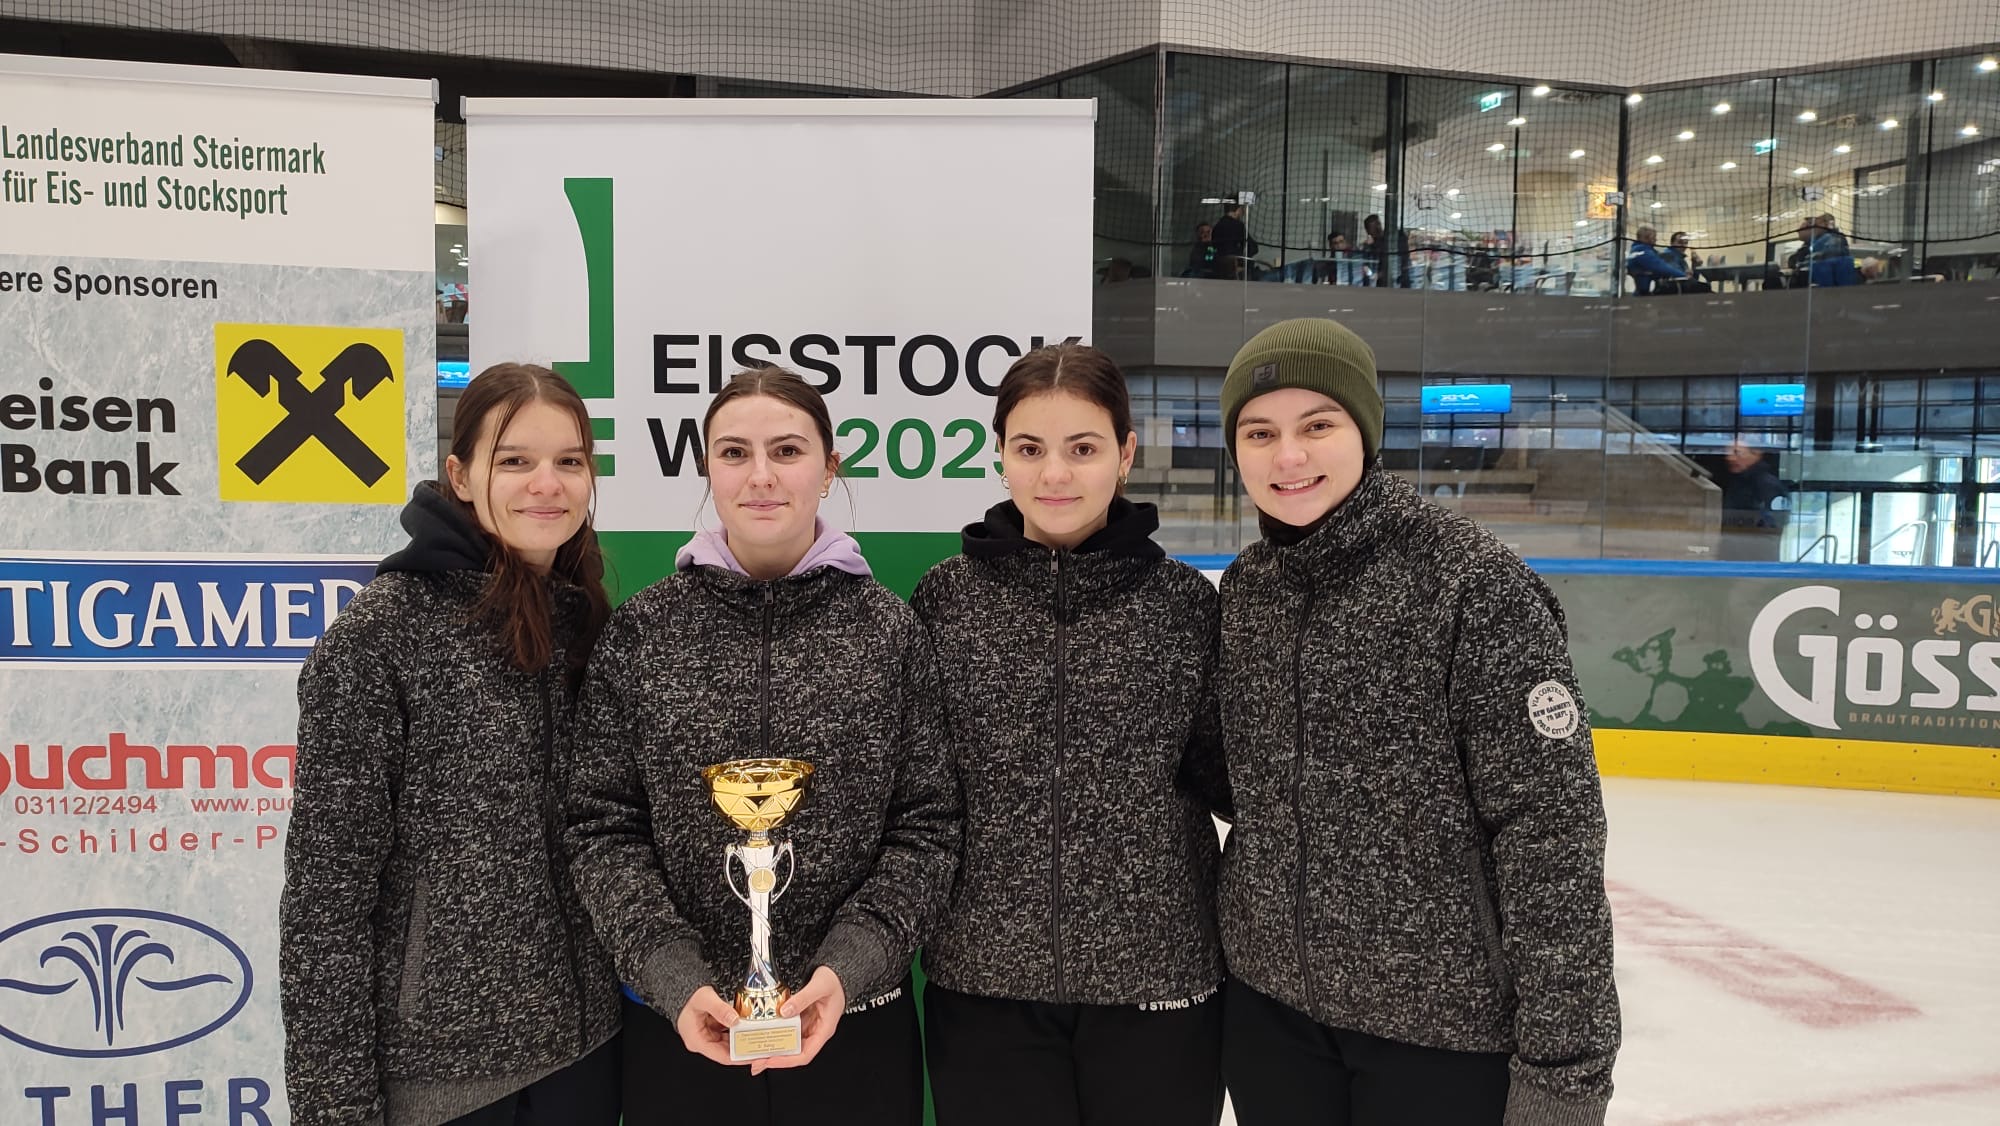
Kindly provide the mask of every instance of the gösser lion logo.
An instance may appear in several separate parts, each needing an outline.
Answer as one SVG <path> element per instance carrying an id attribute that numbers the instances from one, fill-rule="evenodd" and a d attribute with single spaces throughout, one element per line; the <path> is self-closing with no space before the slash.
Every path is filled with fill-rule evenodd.
<path id="1" fill-rule="evenodd" d="M 34 1050 L 67 1057 L 96 1058 L 135 1056 L 169 1049 L 201 1038 L 223 1027 L 247 1005 L 252 987 L 252 969 L 244 950 L 220 931 L 191 919 L 144 909 L 92 909 L 58 913 L 27 920 L 0 932 L 0 1036 Z"/>

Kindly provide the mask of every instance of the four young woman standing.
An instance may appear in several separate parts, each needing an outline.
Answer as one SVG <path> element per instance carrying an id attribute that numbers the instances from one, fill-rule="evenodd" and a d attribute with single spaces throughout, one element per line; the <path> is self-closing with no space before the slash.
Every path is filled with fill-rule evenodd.
<path id="1" fill-rule="evenodd" d="M 1227 1078 L 1239 1123 L 1601 1123 L 1618 1039 L 1597 777 L 1555 598 L 1504 546 L 1378 467 L 1382 404 L 1368 347 L 1330 320 L 1277 324 L 1245 344 L 1224 382 L 1225 434 L 1265 531 L 1214 587 L 1153 542 L 1158 513 L 1119 495 L 1137 447 L 1123 375 L 1100 351 L 1072 344 L 1030 352 L 1002 380 L 994 417 L 1008 493 L 904 604 L 875 583 L 853 540 L 817 519 L 840 468 L 825 402 L 796 375 L 774 368 L 739 373 L 709 405 L 702 440 L 720 530 L 699 533 L 664 578 L 606 617 L 589 510 L 589 429 L 580 402 L 551 373 L 508 367 L 483 373 L 461 401 L 450 496 L 420 490 L 404 520 L 416 537 L 329 632 L 302 675 L 299 779 L 284 907 L 288 1077 L 299 1122 L 510 1123 L 557 1098 L 561 1122 L 614 1122 L 620 1056 L 627 1123 L 919 1122 L 924 1072 L 907 966 L 924 946 L 929 1069 L 940 1123 L 1216 1123 Z M 782 830 L 798 851 L 795 883 L 772 908 L 773 960 L 805 1029 L 801 1055 L 731 1065 L 726 1045 L 749 920 L 718 869 L 736 830 L 710 808 L 702 766 L 765 756 L 813 762 L 813 792 Z M 620 1050 L 616 987 L 578 898 L 629 989 Z M 595 639 L 570 740 L 563 730 L 578 667 Z M 492 784 L 438 789 L 437 766 Z M 1219 879 L 1214 815 L 1233 820 Z M 529 372 L 534 393 L 503 392 L 508 371 Z"/>

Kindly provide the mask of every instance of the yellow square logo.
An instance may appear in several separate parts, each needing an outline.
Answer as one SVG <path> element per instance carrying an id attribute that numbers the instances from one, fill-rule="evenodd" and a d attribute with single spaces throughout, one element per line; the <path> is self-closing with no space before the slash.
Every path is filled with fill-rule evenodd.
<path id="1" fill-rule="evenodd" d="M 215 341 L 220 497 L 227 501 L 401 504 L 406 498 L 404 340 L 401 330 L 292 325 L 216 324 Z"/>

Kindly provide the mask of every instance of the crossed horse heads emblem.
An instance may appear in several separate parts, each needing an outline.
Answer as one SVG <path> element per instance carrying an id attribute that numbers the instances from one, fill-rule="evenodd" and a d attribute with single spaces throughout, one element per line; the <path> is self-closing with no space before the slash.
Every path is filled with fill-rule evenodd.
<path id="1" fill-rule="evenodd" d="M 347 404 L 349 391 L 360 401 L 385 382 L 394 381 L 391 365 L 376 347 L 363 343 L 351 344 L 321 370 L 322 383 L 310 389 L 301 381 L 302 370 L 271 342 L 259 338 L 240 345 L 231 356 L 227 370 L 267 400 L 274 389 L 285 416 L 235 463 L 253 483 L 261 484 L 309 440 L 315 439 L 364 484 L 372 486 L 391 469 L 337 414 Z"/>

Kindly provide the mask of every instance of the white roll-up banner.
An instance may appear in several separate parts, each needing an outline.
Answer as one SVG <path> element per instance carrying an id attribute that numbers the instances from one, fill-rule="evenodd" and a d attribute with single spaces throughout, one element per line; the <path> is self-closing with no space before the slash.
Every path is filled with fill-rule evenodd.
<path id="1" fill-rule="evenodd" d="M 472 370 L 505 359 L 549 364 L 568 376 L 590 403 L 603 455 L 597 523 L 621 588 L 627 591 L 669 569 L 673 551 L 693 528 L 715 525 L 695 459 L 703 409 L 729 373 L 771 362 L 794 368 L 828 397 L 846 480 L 821 510 L 828 522 L 855 532 L 879 577 L 902 590 L 928 565 L 958 549 L 954 532 L 1003 497 L 991 424 L 994 391 L 1012 361 L 1034 345 L 1089 335 L 1094 102 L 1047 100 L 858 99 L 467 100 Z"/>

